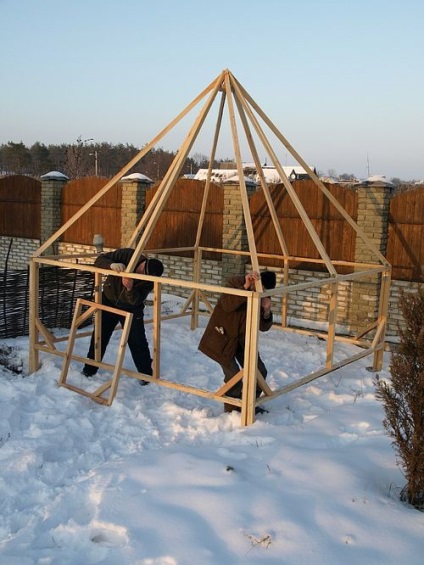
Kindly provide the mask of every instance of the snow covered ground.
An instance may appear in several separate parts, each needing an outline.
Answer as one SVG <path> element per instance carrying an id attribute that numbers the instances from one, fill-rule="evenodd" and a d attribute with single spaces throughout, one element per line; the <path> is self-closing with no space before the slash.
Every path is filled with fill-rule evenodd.
<path id="1" fill-rule="evenodd" d="M 265 404 L 270 413 L 259 416 L 253 426 L 243 428 L 238 413 L 224 414 L 220 403 L 155 385 L 140 387 L 137 381 L 123 375 L 112 407 L 103 406 L 58 385 L 62 358 L 42 355 L 39 372 L 25 377 L 28 367 L 28 338 L 6 339 L 0 345 L 11 349 L 10 358 L 23 367 L 23 376 L 0 366 L 0 565 L 134 565 L 216 565 L 266 564 L 285 565 L 422 564 L 424 548 L 424 514 L 399 501 L 399 493 L 405 482 L 382 424 L 383 406 L 375 400 L 370 356 Z M 176 319 L 162 322 L 162 377 L 208 389 L 218 388 L 222 381 L 221 368 L 196 350 L 204 328 L 190 331 L 187 319 Z M 268 368 L 270 387 L 281 386 L 318 368 L 325 357 L 325 341 L 273 330 L 260 336 L 260 350 Z M 79 364 L 72 361 L 68 380 L 87 388 Z M 356 347 L 345 344 L 336 346 L 336 359 L 355 351 Z M 115 356 L 119 335 L 117 331 L 106 353 L 110 362 Z M 76 352 L 85 356 L 88 346 L 88 337 L 76 341 Z M 388 352 L 379 378 L 388 378 Z M 125 365 L 133 368 L 129 354 Z"/>

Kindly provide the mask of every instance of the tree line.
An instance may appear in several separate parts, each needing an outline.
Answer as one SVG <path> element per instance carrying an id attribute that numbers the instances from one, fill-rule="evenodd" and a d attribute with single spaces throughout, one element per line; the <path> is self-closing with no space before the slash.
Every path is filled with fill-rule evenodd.
<path id="1" fill-rule="evenodd" d="M 0 145 L 0 174 L 20 174 L 39 177 L 53 170 L 59 171 L 72 179 L 88 176 L 114 177 L 141 149 L 131 144 L 94 143 L 90 140 L 83 140 L 79 137 L 74 144 L 46 145 L 38 141 L 29 147 L 22 142 L 16 143 L 10 141 L 5 144 Z M 176 153 L 160 148 L 150 150 L 128 173 L 141 172 L 156 182 L 163 177 L 175 157 Z M 207 157 L 201 154 L 197 154 L 187 159 L 182 170 L 181 175 L 196 172 L 198 168 L 207 168 L 209 164 Z M 218 162 L 213 166 L 219 166 Z"/>
<path id="2" fill-rule="evenodd" d="M 0 175 L 15 174 L 20 174 L 38 177 L 53 170 L 60 171 L 71 179 L 88 176 L 94 176 L 113 177 L 142 149 L 131 144 L 113 144 L 105 142 L 95 143 L 91 140 L 83 140 L 79 137 L 73 144 L 47 145 L 37 141 L 32 146 L 26 146 L 23 142 L 15 143 L 11 141 L 0 145 Z M 175 157 L 176 153 L 162 148 L 153 148 L 127 173 L 139 172 L 143 173 L 154 181 L 161 180 Z M 187 159 L 180 174 L 195 174 L 199 168 L 209 168 L 209 159 L 201 153 L 197 153 Z M 327 175 L 338 181 L 356 181 L 355 175 L 346 173 L 338 175 L 332 168 Z M 404 185 L 410 186 L 411 181 L 405 182 L 398 178 L 392 178 L 391 182 L 399 189 Z M 233 163 L 232 159 L 214 160 L 213 168 L 220 168 L 221 163 Z M 318 171 L 318 176 L 325 176 L 323 172 Z"/>

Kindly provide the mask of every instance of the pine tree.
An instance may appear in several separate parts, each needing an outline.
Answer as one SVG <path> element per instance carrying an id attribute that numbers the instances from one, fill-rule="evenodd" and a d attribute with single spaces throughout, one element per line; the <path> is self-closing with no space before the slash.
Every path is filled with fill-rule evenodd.
<path id="1" fill-rule="evenodd" d="M 393 353 L 390 364 L 391 382 L 376 380 L 376 398 L 384 403 L 385 416 L 383 423 L 384 427 L 393 441 L 393 445 L 398 458 L 398 464 L 401 468 L 407 482 L 401 493 L 401 499 L 408 502 L 417 508 L 424 509 L 424 289 L 420 289 L 417 293 L 403 294 L 400 299 L 400 306 L 405 323 L 403 327 L 399 328 L 400 336 L 400 342 L 399 349 Z"/>

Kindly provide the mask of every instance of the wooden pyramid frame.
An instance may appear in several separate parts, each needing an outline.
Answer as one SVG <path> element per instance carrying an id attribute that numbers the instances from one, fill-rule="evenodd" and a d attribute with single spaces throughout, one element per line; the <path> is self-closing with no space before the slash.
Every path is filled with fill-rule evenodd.
<path id="1" fill-rule="evenodd" d="M 56 338 L 42 323 L 39 316 L 39 267 L 43 264 L 90 271 L 95 275 L 95 304 L 101 304 L 101 278 L 111 272 L 91 265 L 76 262 L 82 257 L 94 257 L 94 253 L 67 255 L 47 255 L 46 253 L 64 232 L 107 192 L 182 119 L 206 97 L 205 102 L 128 243 L 135 251 L 125 273 L 117 275 L 152 281 L 154 285 L 153 348 L 153 377 L 123 369 L 122 363 L 126 342 L 122 342 L 116 365 L 102 363 L 98 356 L 100 335 L 96 325 L 96 365 L 114 371 L 114 378 L 108 383 L 113 390 L 107 402 L 101 395 L 108 387 L 101 387 L 101 392 L 85 394 L 100 402 L 110 404 L 115 394 L 120 373 L 198 395 L 233 404 L 241 408 L 241 423 L 246 426 L 254 421 L 255 407 L 366 355 L 374 354 L 373 369 L 381 369 L 385 337 L 391 269 L 389 263 L 247 92 L 227 68 L 203 90 L 199 95 L 68 221 L 41 245 L 30 261 L 30 373 L 38 370 L 38 351 L 63 356 L 64 364 L 59 384 L 75 390 L 66 380 L 70 360 L 86 361 L 73 355 L 72 350 L 78 324 L 76 319 L 71 329 L 70 342 L 66 352 L 59 351 L 54 344 L 67 338 Z M 249 251 L 222 249 L 212 249 L 219 253 L 244 254 L 249 258 L 253 270 L 260 271 L 260 255 L 256 247 L 242 162 L 236 110 L 259 176 L 260 188 L 264 194 L 281 249 L 281 254 L 276 255 L 283 266 L 283 285 L 265 293 L 259 279 L 254 293 L 200 282 L 203 249 L 200 244 L 212 172 L 225 106 L 227 105 Z M 246 349 L 244 367 L 234 379 L 216 391 L 208 391 L 168 381 L 160 377 L 160 324 L 165 318 L 160 310 L 162 284 L 171 284 L 192 290 L 181 311 L 181 316 L 190 316 L 192 330 L 198 326 L 199 302 L 203 301 L 208 311 L 213 309 L 204 292 L 237 294 L 247 297 Z M 274 392 L 256 370 L 260 305 L 261 297 L 268 296 L 282 301 L 282 323 L 279 329 L 287 330 L 287 298 L 290 292 L 325 285 L 330 285 L 328 333 L 317 332 L 327 340 L 326 366 Z M 196 238 L 193 248 L 193 281 L 142 276 L 132 272 L 143 252 L 166 253 L 175 252 L 179 249 L 147 250 L 147 244 L 207 116 L 219 93 L 221 94 Z M 338 274 L 336 269 L 281 164 L 261 124 L 265 124 L 283 146 L 306 171 L 319 189 L 356 233 L 375 258 L 375 262 L 363 263 L 348 263 L 355 268 L 351 274 Z M 288 285 L 289 253 L 262 168 L 251 127 L 272 161 L 288 194 L 305 226 L 327 271 L 327 278 L 294 285 Z M 362 346 L 365 351 L 337 363 L 333 359 L 334 343 L 337 338 L 336 321 L 339 284 L 343 281 L 372 277 L 380 277 L 381 284 L 377 318 L 361 335 L 351 339 L 346 337 L 339 338 Z M 235 381 L 243 379 L 243 393 L 241 402 L 225 395 Z M 260 399 L 255 398 L 257 379 L 264 393 Z M 375 332 L 371 341 L 362 340 L 365 334 Z M 95 317 L 101 316 L 101 308 L 95 308 Z M 308 330 L 304 333 L 318 333 Z"/>

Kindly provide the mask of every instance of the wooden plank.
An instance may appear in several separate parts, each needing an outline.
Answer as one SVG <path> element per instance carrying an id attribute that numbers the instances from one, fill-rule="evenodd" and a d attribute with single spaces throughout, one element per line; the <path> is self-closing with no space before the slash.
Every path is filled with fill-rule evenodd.
<path id="1" fill-rule="evenodd" d="M 251 152 L 255 163 L 257 173 L 259 174 L 261 187 L 266 200 L 274 228 L 283 254 L 288 254 L 288 250 L 282 233 L 281 228 L 269 190 L 264 174 L 262 166 L 251 132 L 244 110 L 242 102 L 242 95 L 236 82 L 231 82 L 232 86 L 237 94 L 235 98 L 241 120 L 249 146 Z"/>
<path id="2" fill-rule="evenodd" d="M 257 380 L 258 384 L 262 390 L 266 397 L 267 396 L 271 396 L 273 391 L 272 390 L 267 383 L 265 379 L 259 370 L 257 370 Z"/>
<path id="3" fill-rule="evenodd" d="M 54 336 L 44 325 L 39 319 L 35 319 L 36 328 L 42 335 L 46 343 L 51 350 L 56 349 L 54 343 L 57 341 Z"/>
<path id="4" fill-rule="evenodd" d="M 98 404 L 107 405 L 107 400 L 101 397 L 96 396 L 96 395 L 85 390 L 65 382 L 61 386 L 67 389 L 72 391 L 89 398 L 98 403 Z"/>
<path id="5" fill-rule="evenodd" d="M 309 383 L 327 374 L 352 363 L 371 354 L 374 351 L 368 350 L 359 353 L 351 357 L 339 362 L 333 364 L 332 368 L 325 368 L 318 370 L 291 383 L 285 386 L 280 389 L 273 391 L 272 399 L 292 391 L 299 387 Z"/>
<path id="6" fill-rule="evenodd" d="M 133 319 L 133 314 L 126 312 L 124 326 L 123 324 L 122 333 L 118 348 L 118 353 L 112 377 L 109 396 L 107 402 L 108 406 L 111 405 L 116 395 L 120 377 L 122 367 L 129 335 L 130 330 Z"/>
<path id="7" fill-rule="evenodd" d="M 241 425 L 247 426 L 252 424 L 255 420 L 256 391 L 257 379 L 258 340 L 259 323 L 260 315 L 260 293 L 253 291 L 247 301 L 246 322 L 245 348 L 244 361 L 244 380 L 242 392 L 242 400 Z"/>
<path id="8" fill-rule="evenodd" d="M 36 372 L 39 366 L 39 358 L 38 351 L 35 346 L 38 341 L 38 331 L 36 322 L 39 318 L 39 265 L 33 261 L 31 259 L 29 263 L 30 267 L 29 274 L 30 274 L 29 297 L 29 370 L 30 374 Z"/>
<path id="9" fill-rule="evenodd" d="M 211 174 L 215 157 L 221 126 L 226 95 L 224 90 L 222 93 L 215 129 L 208 169 L 207 177 L 203 195 L 199 220 L 195 243 L 195 247 L 198 248 L 199 246 L 205 218 L 207 201 L 209 193 L 211 181 Z"/>
<path id="10" fill-rule="evenodd" d="M 337 313 L 338 295 L 338 285 L 339 284 L 335 283 L 330 285 L 331 290 L 330 297 L 329 317 L 328 322 L 328 339 L 327 343 L 326 364 L 326 368 L 331 368 L 333 363 L 334 345 L 335 336 L 336 332 Z"/>
<path id="11" fill-rule="evenodd" d="M 153 317 L 153 375 L 157 380 L 160 376 L 160 372 L 161 368 L 160 362 L 161 342 L 161 286 L 159 282 L 154 282 L 154 294 Z"/>
<path id="12" fill-rule="evenodd" d="M 377 332 L 375 340 L 382 347 L 375 346 L 379 350 L 375 353 L 373 361 L 373 370 L 377 371 L 381 370 L 383 363 L 384 344 L 388 313 L 388 309 L 390 294 L 390 288 L 391 282 L 390 271 L 388 270 L 382 277 L 380 294 L 379 305 L 379 312 L 378 319 L 381 326 Z"/>
<path id="13" fill-rule="evenodd" d="M 253 271 L 259 272 L 259 264 L 253 230 L 248 199 L 246 186 L 244 178 L 244 172 L 240 149 L 237 129 L 232 98 L 231 85 L 228 70 L 225 75 L 225 87 L 232 135 L 233 145 L 236 161 L 240 187 L 242 205 L 247 237 L 251 264 L 252 262 Z M 261 292 L 262 286 L 260 279 L 255 284 L 256 289 Z"/>
<path id="14" fill-rule="evenodd" d="M 81 314 L 82 308 L 82 304 L 81 299 L 77 299 L 76 305 L 74 313 L 73 320 L 69 337 L 68 342 L 65 353 L 62 367 L 60 376 L 58 382 L 59 386 L 63 385 L 66 381 L 70 364 L 72 357 L 72 353 L 74 345 L 75 339 L 76 330 L 78 327 L 78 320 Z"/>
<path id="15" fill-rule="evenodd" d="M 223 384 L 215 393 L 218 396 L 223 396 L 236 384 L 243 378 L 244 371 L 241 369 L 228 381 Z"/>

